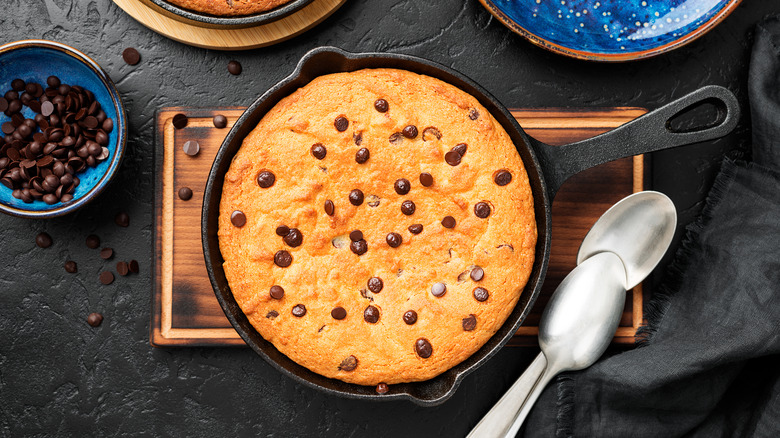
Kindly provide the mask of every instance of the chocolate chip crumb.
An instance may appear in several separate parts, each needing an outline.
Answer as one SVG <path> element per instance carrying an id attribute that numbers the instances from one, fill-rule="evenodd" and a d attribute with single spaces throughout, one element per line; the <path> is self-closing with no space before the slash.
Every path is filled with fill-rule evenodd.
<path id="1" fill-rule="evenodd" d="M 476 322 L 476 317 L 474 314 L 470 314 L 467 318 L 463 318 L 462 321 L 462 327 L 464 331 L 472 331 L 476 328 L 477 320 Z"/>
<path id="2" fill-rule="evenodd" d="M 103 320 L 103 316 L 99 313 L 94 312 L 89 314 L 87 318 L 87 322 L 90 326 L 95 327 L 96 327 L 100 326 Z"/>
<path id="3" fill-rule="evenodd" d="M 350 355 L 344 359 L 338 367 L 338 371 L 353 371 L 358 365 L 358 359 L 354 355 Z"/>

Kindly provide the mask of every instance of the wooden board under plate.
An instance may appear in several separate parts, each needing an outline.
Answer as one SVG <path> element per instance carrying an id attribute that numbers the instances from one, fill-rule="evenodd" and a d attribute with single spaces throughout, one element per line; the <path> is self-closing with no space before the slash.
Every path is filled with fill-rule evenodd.
<path id="1" fill-rule="evenodd" d="M 228 321 L 217 301 L 208 278 L 202 251 L 200 221 L 203 190 L 214 157 L 228 130 L 242 113 L 244 108 L 199 109 L 191 108 L 165 108 L 157 113 L 155 211 L 155 272 L 150 333 L 150 340 L 153 346 L 228 346 L 245 345 Z M 552 292 L 576 264 L 576 254 L 583 237 L 600 215 L 616 202 L 631 193 L 643 190 L 645 166 L 642 155 L 608 163 L 582 172 L 565 183 L 554 200 L 552 214 L 552 246 L 548 272 L 541 294 L 529 316 L 509 345 L 535 345 L 539 317 Z M 645 109 L 629 108 L 607 108 L 603 109 L 521 109 L 511 111 L 529 135 L 549 144 L 560 145 L 591 137 L 619 126 L 645 113 Z M 643 321 L 643 294 L 640 286 L 628 292 L 625 309 L 614 342 L 626 344 L 633 343 L 636 331 Z M 190 139 L 200 143 L 200 152 L 195 158 L 185 155 L 181 146 Z M 172 124 L 173 116 L 180 113 L 189 116 L 188 126 L 176 130 Z M 215 129 L 211 118 L 217 114 L 225 115 L 229 121 L 226 129 Z M 183 202 L 176 193 L 184 185 L 194 191 L 192 199 Z"/>

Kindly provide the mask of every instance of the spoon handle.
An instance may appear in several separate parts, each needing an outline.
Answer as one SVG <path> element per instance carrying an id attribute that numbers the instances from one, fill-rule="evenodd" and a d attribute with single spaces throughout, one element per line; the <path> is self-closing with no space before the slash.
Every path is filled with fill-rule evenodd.
<path id="1" fill-rule="evenodd" d="M 514 438 L 540 395 L 551 379 L 557 375 L 559 371 L 548 366 L 545 369 L 542 376 L 537 380 L 530 393 L 525 399 L 511 425 L 503 437 L 506 438 Z"/>
<path id="2" fill-rule="evenodd" d="M 471 431 L 466 438 L 499 437 L 504 436 L 512 425 L 515 418 L 529 395 L 536 386 L 538 381 L 546 373 L 547 361 L 543 353 L 539 353 L 526 370 L 510 388 L 505 394 Z"/>

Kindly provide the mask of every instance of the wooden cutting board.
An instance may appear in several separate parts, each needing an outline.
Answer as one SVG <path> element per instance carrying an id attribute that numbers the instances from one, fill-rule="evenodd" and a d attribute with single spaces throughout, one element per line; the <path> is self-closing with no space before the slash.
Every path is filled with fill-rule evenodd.
<path id="1" fill-rule="evenodd" d="M 150 332 L 151 344 L 158 347 L 179 346 L 237 346 L 245 344 L 229 323 L 215 297 L 206 271 L 202 249 L 200 223 L 203 189 L 214 157 L 225 136 L 242 112 L 243 108 L 198 109 L 194 108 L 163 108 L 156 116 L 155 271 Z M 541 294 L 529 316 L 509 345 L 535 345 L 539 317 L 552 292 L 576 264 L 576 253 L 585 234 L 602 213 L 621 198 L 644 189 L 645 168 L 643 155 L 604 164 L 576 175 L 564 184 L 554 200 L 552 212 L 552 246 L 548 272 Z M 643 108 L 573 109 L 512 109 L 513 114 L 529 135 L 549 144 L 560 145 L 591 137 L 619 126 L 645 113 Z M 641 285 L 628 293 L 625 309 L 613 342 L 625 344 L 633 344 L 636 331 L 643 322 L 643 294 Z M 200 153 L 195 157 L 186 156 L 181 146 L 190 139 L 200 143 Z M 186 114 L 190 120 L 184 129 L 174 129 L 172 122 L 173 115 Z M 218 113 L 228 118 L 228 128 L 215 129 L 212 119 Z M 177 195 L 178 189 L 186 186 L 194 191 L 192 199 L 183 202 Z"/>

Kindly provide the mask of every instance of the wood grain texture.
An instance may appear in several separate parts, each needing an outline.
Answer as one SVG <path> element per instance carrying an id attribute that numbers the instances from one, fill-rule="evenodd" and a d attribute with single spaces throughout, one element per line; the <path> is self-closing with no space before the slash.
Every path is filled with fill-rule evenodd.
<path id="1" fill-rule="evenodd" d="M 152 30 L 164 36 L 185 44 L 200 47 L 221 50 L 244 50 L 267 46 L 286 40 L 302 33 L 323 21 L 338 9 L 347 0 L 315 0 L 300 10 L 276 21 L 253 27 L 237 29 L 223 29 L 203 27 L 183 22 L 167 16 L 138 0 L 113 0 L 114 3 L 140 23 Z"/>
<path id="2" fill-rule="evenodd" d="M 153 346 L 236 346 L 245 344 L 230 325 L 216 299 L 207 275 L 201 245 L 200 217 L 205 181 L 217 151 L 229 129 L 242 113 L 244 108 L 197 109 L 191 108 L 165 108 L 157 113 L 155 215 L 155 273 L 150 333 L 150 340 Z M 644 188 L 644 157 L 638 156 L 604 164 L 577 174 L 562 186 L 553 203 L 552 220 L 553 224 L 551 256 L 546 279 L 541 294 L 528 318 L 509 345 L 535 345 L 539 318 L 552 292 L 576 264 L 576 254 L 582 239 L 601 214 L 623 197 Z M 645 113 L 644 109 L 628 108 L 609 108 L 592 110 L 572 109 L 532 109 L 511 111 L 529 135 L 549 144 L 560 145 L 591 137 L 619 126 Z M 643 293 L 641 285 L 628 293 L 625 309 L 613 342 L 625 344 L 633 344 L 636 331 L 642 324 Z M 190 140 L 199 141 L 200 153 L 194 157 L 187 156 L 182 149 L 183 143 Z M 180 113 L 189 116 L 188 126 L 176 130 L 172 124 L 173 116 Z M 228 120 L 228 128 L 216 129 L 211 119 L 217 114 L 225 115 Z M 176 194 L 181 187 L 190 187 L 194 193 L 192 199 L 183 202 Z"/>

